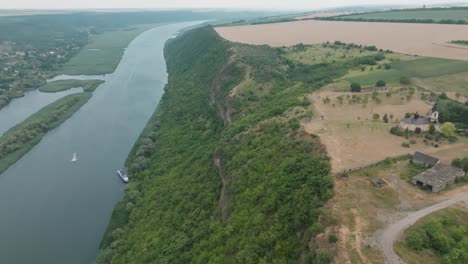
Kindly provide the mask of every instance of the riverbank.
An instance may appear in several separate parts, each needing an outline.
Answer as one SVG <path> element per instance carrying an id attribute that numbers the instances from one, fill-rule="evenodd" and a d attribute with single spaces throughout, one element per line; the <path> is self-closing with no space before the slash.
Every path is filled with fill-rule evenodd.
<path id="1" fill-rule="evenodd" d="M 79 88 L 79 87 L 83 88 L 83 91 L 88 92 L 92 92 L 101 84 L 105 82 L 102 80 L 78 80 L 72 79 L 70 80 L 62 80 L 52 81 L 39 88 L 39 91 L 44 92 L 58 92 L 67 90 L 73 88 Z"/>
<path id="2" fill-rule="evenodd" d="M 91 98 L 92 93 L 86 92 L 72 94 L 60 99 L 55 102 L 48 105 L 19 124 L 9 130 L 3 135 L 0 138 L 0 174 L 2 173 L 24 155 L 38 143 L 39 143 L 48 131 L 57 127 L 76 112 L 83 105 Z"/>

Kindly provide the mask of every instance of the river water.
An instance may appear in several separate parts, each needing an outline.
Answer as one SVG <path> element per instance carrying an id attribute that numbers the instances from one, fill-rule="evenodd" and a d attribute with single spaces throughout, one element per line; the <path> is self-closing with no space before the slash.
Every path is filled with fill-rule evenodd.
<path id="1" fill-rule="evenodd" d="M 130 44 L 115 72 L 105 77 L 106 81 L 94 93 L 93 97 L 78 111 L 60 126 L 48 133 L 38 145 L 0 176 L 0 263 L 17 264 L 43 263 L 54 264 L 92 263 L 98 252 L 98 246 L 110 217 L 113 207 L 121 198 L 125 187 L 116 174 L 116 170 L 122 166 L 134 143 L 159 102 L 167 79 L 166 67 L 163 52 L 164 43 L 181 29 L 197 22 L 161 26 L 143 33 Z M 75 163 L 70 162 L 75 151 L 79 160 Z"/>
<path id="2" fill-rule="evenodd" d="M 47 105 L 67 95 L 80 92 L 84 89 L 81 88 L 73 88 L 68 90 L 54 93 L 47 93 L 41 92 L 37 90 L 26 92 L 24 97 L 14 99 L 7 105 L 0 110 L 0 135 L 4 133 L 9 129 L 22 122 L 28 117 Z"/>

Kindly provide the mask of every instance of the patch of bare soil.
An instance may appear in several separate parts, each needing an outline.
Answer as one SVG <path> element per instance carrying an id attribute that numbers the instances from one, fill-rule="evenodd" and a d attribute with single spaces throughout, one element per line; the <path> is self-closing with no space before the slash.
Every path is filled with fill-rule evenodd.
<path id="1" fill-rule="evenodd" d="M 468 31 L 468 25 L 417 24 L 397 23 L 378 23 L 356 22 L 328 21 L 305 20 L 299 21 L 282 23 L 215 28 L 217 32 L 224 38 L 231 41 L 260 45 L 265 44 L 278 47 L 285 46 L 291 46 L 299 43 L 310 44 L 318 44 L 330 41 L 339 41 L 364 45 L 373 45 L 382 49 L 387 49 L 404 54 L 451 59 L 468 60 L 468 47 L 462 47 L 458 45 L 448 45 L 447 43 L 454 40 L 465 39 Z"/>

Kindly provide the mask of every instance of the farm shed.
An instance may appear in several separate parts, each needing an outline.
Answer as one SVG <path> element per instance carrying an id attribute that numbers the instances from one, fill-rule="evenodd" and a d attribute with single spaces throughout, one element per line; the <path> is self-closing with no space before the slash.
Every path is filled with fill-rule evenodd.
<path id="1" fill-rule="evenodd" d="M 373 178 L 370 180 L 372 184 L 376 187 L 380 188 L 386 186 L 388 184 L 384 179 L 378 178 Z"/>
<path id="2" fill-rule="evenodd" d="M 438 193 L 445 188 L 450 184 L 454 183 L 457 178 L 465 177 L 464 171 L 458 168 L 448 165 L 438 164 L 433 167 L 413 177 L 412 181 L 415 185 L 427 188 L 434 193 Z"/>
<path id="3" fill-rule="evenodd" d="M 440 163 L 439 159 L 436 158 L 425 154 L 420 152 L 415 152 L 415 153 L 412 158 L 412 162 L 419 165 L 428 166 L 434 166 Z"/>

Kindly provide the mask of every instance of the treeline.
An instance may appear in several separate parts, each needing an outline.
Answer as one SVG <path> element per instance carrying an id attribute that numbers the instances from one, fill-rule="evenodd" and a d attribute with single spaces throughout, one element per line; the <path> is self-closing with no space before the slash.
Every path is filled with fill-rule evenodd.
<path id="1" fill-rule="evenodd" d="M 324 254 L 309 247 L 309 241 L 324 229 L 318 221 L 321 206 L 332 196 L 333 180 L 329 175 L 330 163 L 317 138 L 304 134 L 300 129 L 300 119 L 310 114 L 294 116 L 286 114 L 291 108 L 305 110 L 310 103 L 302 97 L 341 75 L 343 71 L 330 64 L 308 69 L 307 85 L 290 71 L 290 66 L 278 50 L 267 46 L 251 46 L 223 41 L 210 27 L 188 32 L 168 44 L 165 51 L 168 65 L 169 81 L 157 111 L 144 131 L 128 162 L 131 172 L 131 182 L 124 198 L 116 207 L 102 242 L 98 263 L 222 263 L 296 262 L 303 256 L 309 264 Z M 247 76 L 256 89 L 246 87 L 233 89 Z M 341 66 L 349 67 L 350 63 Z"/>
<path id="2" fill-rule="evenodd" d="M 454 40 L 456 41 L 451 41 L 451 43 L 455 44 L 464 45 L 468 45 L 468 41 L 466 40 Z"/>
<path id="3" fill-rule="evenodd" d="M 468 24 L 468 20 L 458 19 L 459 20 L 449 19 L 443 19 L 439 20 L 431 19 L 414 19 L 416 18 L 408 19 L 398 19 L 376 18 L 365 18 L 359 17 L 361 18 L 343 17 L 321 17 L 317 18 L 314 18 L 318 20 L 339 21 L 343 21 L 364 22 L 376 22 L 399 23 L 414 23 L 437 24 L 452 24 L 463 25 Z"/>
<path id="4" fill-rule="evenodd" d="M 55 81 L 49 82 L 48 83 L 38 88 L 42 92 L 56 92 L 68 90 L 68 89 L 82 87 L 84 92 L 93 92 L 100 85 L 106 81 L 100 80 L 59 80 Z"/>
<path id="5" fill-rule="evenodd" d="M 460 124 L 463 128 L 468 128 L 468 103 L 464 104 L 450 99 L 444 93 L 439 96 L 438 102 L 437 100 L 437 105 L 439 109 L 439 118 L 440 122 L 450 122 Z"/>
<path id="6" fill-rule="evenodd" d="M 31 116 L 21 123 L 7 131 L 5 134 L 0 137 L 0 174 L 30 150 L 35 144 L 37 144 L 48 131 L 58 126 L 80 108 L 84 104 L 88 101 L 91 96 L 91 93 L 82 92 L 84 93 L 72 94 L 60 99 L 55 102 L 50 104 Z"/>

